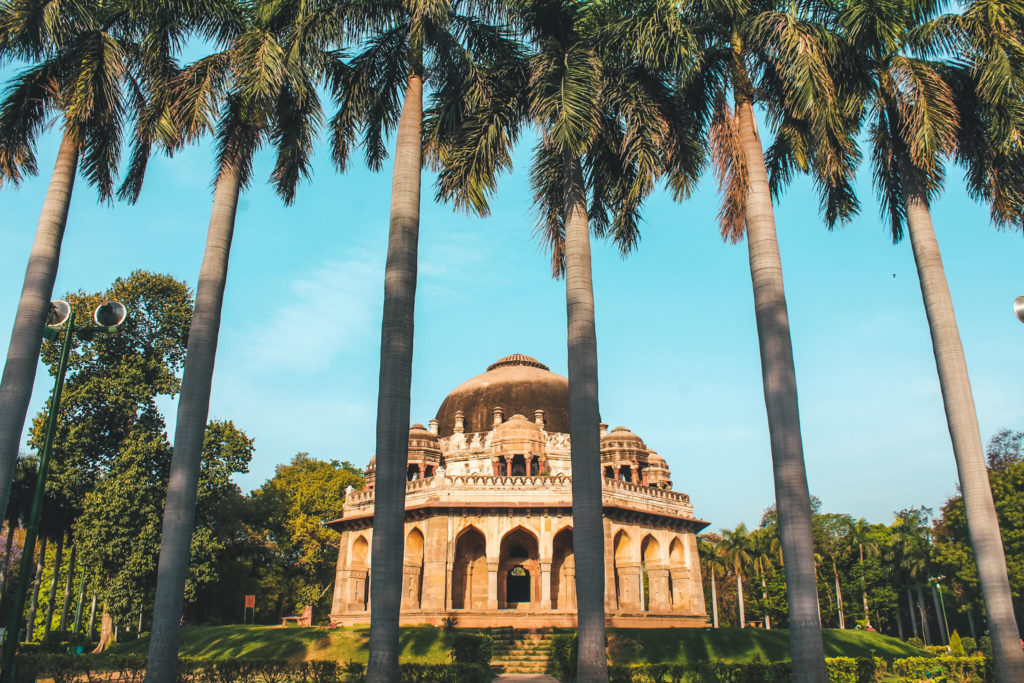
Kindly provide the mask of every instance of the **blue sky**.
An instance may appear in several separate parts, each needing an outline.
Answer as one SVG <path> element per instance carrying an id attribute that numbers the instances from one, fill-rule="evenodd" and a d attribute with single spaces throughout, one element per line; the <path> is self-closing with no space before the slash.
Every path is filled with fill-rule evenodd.
<path id="1" fill-rule="evenodd" d="M 391 165 L 376 175 L 359 168 L 341 177 L 321 149 L 312 182 L 301 187 L 295 206 L 284 208 L 264 181 L 271 169 L 269 154 L 258 157 L 254 183 L 240 203 L 224 310 L 210 416 L 235 420 L 257 443 L 250 474 L 239 478 L 244 489 L 256 487 L 298 450 L 364 465 L 373 451 L 380 315 Z M 757 524 L 764 508 L 773 502 L 771 466 L 746 246 L 722 244 L 716 229 L 717 195 L 709 178 L 691 200 L 678 205 L 660 191 L 647 204 L 642 244 L 624 261 L 610 245 L 594 244 L 601 413 L 605 422 L 630 428 L 668 460 L 676 489 L 690 494 L 697 514 L 715 528 Z M 894 510 L 913 505 L 938 506 L 955 491 L 956 475 L 910 243 L 891 245 L 866 173 L 858 180 L 863 215 L 841 231 L 827 232 L 817 216 L 817 201 L 807 180 L 798 180 L 776 209 L 797 370 L 804 445 L 811 489 L 826 509 L 889 522 Z M 534 221 L 527 184 L 528 144 L 517 153 L 514 173 L 503 179 L 489 219 L 469 218 L 433 201 L 433 176 L 424 176 L 411 421 L 427 423 L 449 391 L 507 353 L 530 353 L 559 373 L 566 373 L 564 284 L 550 278 L 547 257 L 532 238 Z M 153 162 L 138 205 L 98 205 L 95 191 L 79 177 L 70 212 L 55 295 L 74 289 L 99 290 L 136 267 L 171 274 L 195 287 L 211 205 L 212 148 L 208 144 Z M 958 171 L 951 171 L 947 191 L 934 207 L 934 219 L 957 312 L 984 440 L 1001 427 L 1024 428 L 1024 327 L 1012 316 L 1013 297 L 1024 293 L 1021 234 L 994 231 L 984 209 L 965 197 Z M 42 137 L 39 153 L 41 176 L 0 191 L 0 331 L 9 331 L 58 140 L 53 131 Z M 47 397 L 50 379 L 40 370 L 32 402 L 34 414 Z M 172 432 L 175 402 L 165 402 Z"/>

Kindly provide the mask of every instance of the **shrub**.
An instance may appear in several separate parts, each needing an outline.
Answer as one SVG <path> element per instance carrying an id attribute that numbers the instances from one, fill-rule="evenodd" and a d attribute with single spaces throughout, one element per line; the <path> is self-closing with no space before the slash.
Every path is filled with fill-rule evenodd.
<path id="1" fill-rule="evenodd" d="M 557 634 L 551 638 L 550 667 L 552 674 L 562 682 L 575 681 L 578 647 L 577 634 Z"/>
<path id="2" fill-rule="evenodd" d="M 961 639 L 962 646 L 966 655 L 969 656 L 974 655 L 978 651 L 978 647 L 977 643 L 974 638 L 968 636 Z"/>
<path id="3" fill-rule="evenodd" d="M 485 667 L 489 666 L 493 653 L 494 641 L 492 637 L 486 634 L 458 633 L 451 638 L 449 648 L 452 661 L 459 664 L 475 664 Z"/>
<path id="4" fill-rule="evenodd" d="M 920 638 L 916 637 L 911 637 L 906 640 L 907 644 L 913 647 L 920 649 L 924 649 L 924 643 Z"/>
<path id="5" fill-rule="evenodd" d="M 454 615 L 443 617 L 441 622 L 442 630 L 446 632 L 452 632 L 456 630 L 458 622 L 458 617 Z"/>
<path id="6" fill-rule="evenodd" d="M 988 659 L 993 659 L 993 649 L 991 637 L 987 635 L 979 637 L 977 645 L 983 656 Z"/>
<path id="7" fill-rule="evenodd" d="M 837 657 L 825 659 L 830 683 L 873 683 L 881 673 L 886 670 L 886 663 L 879 658 L 862 658 Z"/>
<path id="8" fill-rule="evenodd" d="M 472 664 L 455 663 L 446 665 L 405 664 L 400 667 L 400 683 L 489 683 L 491 678 L 489 669 L 483 666 Z"/>
<path id="9" fill-rule="evenodd" d="M 966 683 L 980 683 L 986 679 L 986 664 L 983 657 L 963 657 L 942 656 L 933 658 L 921 657 L 916 657 L 893 660 L 892 673 L 899 677 L 917 680 L 948 680 Z"/>
<path id="10" fill-rule="evenodd" d="M 965 656 L 965 653 L 961 638 L 956 630 L 954 630 L 951 635 L 949 641 L 949 650 L 951 655 L 959 657 Z"/>

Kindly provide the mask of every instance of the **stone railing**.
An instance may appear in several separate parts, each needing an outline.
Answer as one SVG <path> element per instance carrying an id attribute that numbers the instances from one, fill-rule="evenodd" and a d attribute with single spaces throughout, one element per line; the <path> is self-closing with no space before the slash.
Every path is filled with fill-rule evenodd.
<path id="1" fill-rule="evenodd" d="M 648 486 L 644 486 L 629 482 L 607 478 L 602 478 L 604 489 L 618 489 L 668 501 L 688 504 L 690 500 L 687 494 L 665 489 Z"/>

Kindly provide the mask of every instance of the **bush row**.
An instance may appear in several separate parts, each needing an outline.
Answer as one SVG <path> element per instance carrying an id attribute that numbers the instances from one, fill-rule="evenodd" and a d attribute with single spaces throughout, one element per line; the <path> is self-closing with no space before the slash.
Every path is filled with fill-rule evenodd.
<path id="1" fill-rule="evenodd" d="M 183 659 L 179 661 L 178 683 L 363 683 L 365 666 L 357 662 L 341 663 L 330 661 L 291 662 L 283 660 L 211 660 Z M 92 657 L 54 654 L 32 654 L 18 657 L 16 665 L 16 683 L 31 683 L 40 678 L 52 678 L 54 683 L 114 681 L 121 683 L 142 683 L 145 673 L 145 656 L 113 656 L 105 664 Z M 406 664 L 401 666 L 401 683 L 487 683 L 490 679 L 489 669 L 485 665 L 454 662 L 442 665 Z"/>
<path id="2" fill-rule="evenodd" d="M 966 683 L 980 683 L 993 680 L 993 671 L 989 660 L 981 656 L 964 657 L 946 656 L 937 657 L 914 657 L 895 660 L 892 665 L 892 673 L 899 678 L 917 681 L 944 681 L 948 680 Z"/>

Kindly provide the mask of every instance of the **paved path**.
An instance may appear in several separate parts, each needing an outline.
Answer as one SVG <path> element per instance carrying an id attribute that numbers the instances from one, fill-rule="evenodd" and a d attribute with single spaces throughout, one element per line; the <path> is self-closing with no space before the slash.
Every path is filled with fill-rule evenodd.
<path id="1" fill-rule="evenodd" d="M 502 674 L 493 679 L 493 683 L 559 683 L 557 679 L 553 677 L 544 675 L 522 674 Z"/>

